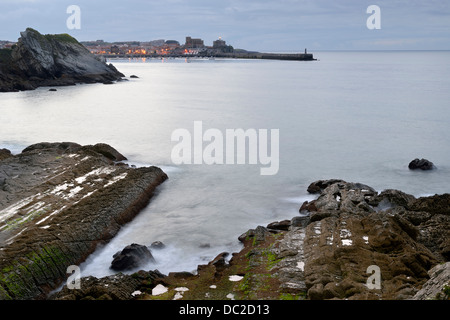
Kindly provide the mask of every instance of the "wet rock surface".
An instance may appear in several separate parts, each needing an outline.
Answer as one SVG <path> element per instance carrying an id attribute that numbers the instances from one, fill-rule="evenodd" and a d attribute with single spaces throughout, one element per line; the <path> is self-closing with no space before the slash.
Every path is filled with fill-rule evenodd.
<path id="1" fill-rule="evenodd" d="M 160 273 L 157 271 L 140 271 L 133 274 L 132 276 L 120 273 L 99 279 L 95 277 L 84 277 L 80 283 L 80 288 L 75 289 L 71 289 L 66 286 L 60 291 L 49 298 L 53 300 L 129 300 L 136 299 L 143 292 L 150 290 L 156 286 L 165 276 Z"/>
<path id="2" fill-rule="evenodd" d="M 304 245 L 305 257 L 305 281 L 308 289 L 307 294 L 310 299 L 406 299 L 412 297 L 429 278 L 428 271 L 435 265 L 448 259 L 448 241 L 450 221 L 448 217 L 450 210 L 449 195 L 444 195 L 417 199 L 398 190 L 388 190 L 378 193 L 368 186 L 340 181 L 327 184 L 322 182 L 326 186 L 314 202 L 315 211 L 310 213 L 311 223 L 307 226 Z M 379 289 L 369 289 L 366 282 L 369 276 L 367 268 L 374 265 L 380 267 L 381 285 Z M 441 227 L 437 227 L 435 220 L 441 221 Z M 440 204 L 430 205 L 432 201 Z"/>
<path id="3" fill-rule="evenodd" d="M 416 158 L 409 163 L 408 168 L 411 170 L 418 170 L 416 169 L 425 170 L 431 170 L 435 169 L 435 168 L 434 164 L 430 161 L 426 159 L 420 159 Z"/>
<path id="4" fill-rule="evenodd" d="M 115 160 L 125 157 L 111 147 L 103 145 L 85 146 L 69 142 L 61 143 L 41 143 L 30 146 L 21 153 L 4 159 L 0 163 L 0 299 L 28 299 L 45 298 L 46 294 L 57 287 L 66 277 L 67 266 L 80 264 L 92 253 L 99 244 L 104 244 L 114 237 L 124 223 L 128 222 L 146 206 L 160 184 L 167 179 L 167 175 L 157 167 L 132 168 Z"/>
<path id="5" fill-rule="evenodd" d="M 151 252 L 146 246 L 133 243 L 133 244 L 127 246 L 122 250 L 113 255 L 113 260 L 111 264 L 110 268 L 116 271 L 123 271 L 135 269 L 151 261 L 154 262 L 155 260 Z"/>
<path id="6" fill-rule="evenodd" d="M 420 198 L 395 190 L 376 191 L 367 185 L 334 179 L 313 183 L 320 188 L 312 188 L 317 194 L 317 199 L 310 202 L 312 211 L 303 210 L 301 214 L 289 220 L 278 221 L 249 230 L 238 237 L 243 246 L 241 251 L 233 253 L 222 252 L 207 264 L 198 266 L 196 273 L 178 272 L 162 275 L 157 271 L 141 271 L 128 275 L 119 274 L 128 285 L 120 287 L 121 295 L 111 283 L 114 276 L 97 279 L 90 277 L 82 278 L 83 290 L 70 290 L 66 287 L 51 298 L 56 299 L 129 299 L 160 300 L 255 299 L 288 300 L 339 299 L 361 300 L 370 299 L 448 299 L 449 281 L 448 243 L 449 235 L 450 194 Z M 154 276 L 150 281 L 142 280 L 147 272 Z M 378 283 L 373 277 L 378 275 Z"/>
<path id="7" fill-rule="evenodd" d="M 414 296 L 412 299 L 415 300 L 450 300 L 450 262 L 446 262 L 437 265 L 430 270 L 428 272 L 430 278 Z"/>

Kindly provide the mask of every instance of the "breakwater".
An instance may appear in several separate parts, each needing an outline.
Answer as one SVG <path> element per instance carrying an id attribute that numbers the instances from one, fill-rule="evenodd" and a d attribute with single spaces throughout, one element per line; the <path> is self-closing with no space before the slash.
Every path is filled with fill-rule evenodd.
<path id="1" fill-rule="evenodd" d="M 236 53 L 220 53 L 210 54 L 202 53 L 191 55 L 187 55 L 171 54 L 167 55 L 149 54 L 106 54 L 102 55 L 105 59 L 120 58 L 219 58 L 242 59 L 256 59 L 279 60 L 302 61 L 314 61 L 316 60 L 311 53 L 296 53 L 292 54 L 282 53 L 270 53 L 248 52 L 240 52 Z"/>

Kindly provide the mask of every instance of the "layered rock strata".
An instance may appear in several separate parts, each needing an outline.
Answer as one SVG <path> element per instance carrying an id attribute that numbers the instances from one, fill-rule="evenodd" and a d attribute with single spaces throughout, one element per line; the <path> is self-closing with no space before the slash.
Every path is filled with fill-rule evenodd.
<path id="1" fill-rule="evenodd" d="M 190 300 L 215 299 L 349 299 L 357 300 L 374 299 L 448 299 L 450 284 L 449 271 L 450 227 L 450 194 L 418 198 L 394 189 L 378 192 L 369 186 L 359 183 L 350 183 L 338 179 L 315 181 L 308 188 L 309 193 L 317 193 L 317 199 L 303 204 L 300 210 L 301 214 L 289 220 L 275 222 L 249 230 L 239 237 L 244 249 L 232 254 L 222 253 L 206 265 L 199 266 L 196 274 L 185 272 L 162 275 L 150 281 L 142 281 L 128 288 L 127 299 L 186 299 Z M 91 297 L 65 289 L 52 298 L 58 299 L 82 299 Z M 133 283 L 135 277 L 140 278 L 146 273 L 142 270 L 137 274 L 119 275 Z M 88 278 L 81 292 L 89 292 L 92 279 Z M 96 286 L 103 283 L 103 279 L 95 279 Z M 161 285 L 165 290 L 152 290 Z M 109 296 L 118 296 L 113 289 Z M 105 277 L 105 285 L 111 277 Z"/>
<path id="2" fill-rule="evenodd" d="M 128 222 L 146 206 L 159 185 L 167 179 L 167 175 L 157 167 L 132 168 L 120 162 L 126 158 L 108 145 L 81 146 L 75 143 L 41 143 L 26 148 L 21 154 L 9 156 L 0 161 L 0 299 L 34 299 L 45 298 L 47 293 L 56 288 L 67 276 L 67 266 L 78 265 L 101 244 L 105 244 L 116 235 L 121 226 Z"/>

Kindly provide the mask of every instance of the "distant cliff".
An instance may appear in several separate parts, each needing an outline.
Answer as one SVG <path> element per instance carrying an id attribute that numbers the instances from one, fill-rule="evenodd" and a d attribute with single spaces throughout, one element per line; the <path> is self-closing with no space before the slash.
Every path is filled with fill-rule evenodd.
<path id="1" fill-rule="evenodd" d="M 17 44 L 11 49 L 0 49 L 0 92 L 24 90 L 32 90 L 41 86 L 57 86 L 72 85 L 78 83 L 107 83 L 118 80 L 125 76 L 114 67 L 97 58 L 74 38 L 67 34 L 49 35 L 43 35 L 31 28 L 27 28 L 26 31 L 22 32 Z"/>

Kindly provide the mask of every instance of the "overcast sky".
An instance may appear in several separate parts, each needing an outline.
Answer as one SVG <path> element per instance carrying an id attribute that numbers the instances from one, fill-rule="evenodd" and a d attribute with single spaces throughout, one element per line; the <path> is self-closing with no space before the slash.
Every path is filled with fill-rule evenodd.
<path id="1" fill-rule="evenodd" d="M 35 28 L 42 33 L 69 33 L 80 41 L 101 39 L 110 41 L 170 39 L 177 40 L 183 44 L 186 36 L 205 39 L 205 45 L 212 45 L 212 41 L 221 37 L 236 48 L 263 51 L 302 51 L 307 47 L 309 51 L 322 50 L 450 50 L 450 0 L 278 0 L 120 0 L 0 0 L 0 40 L 17 40 L 19 33 L 29 27 Z M 69 16 L 66 12 L 68 5 L 78 5 L 81 10 L 81 28 L 77 30 L 69 30 L 65 22 Z M 369 30 L 365 22 L 372 15 L 365 12 L 369 5 L 378 5 L 381 12 L 381 29 Z"/>

